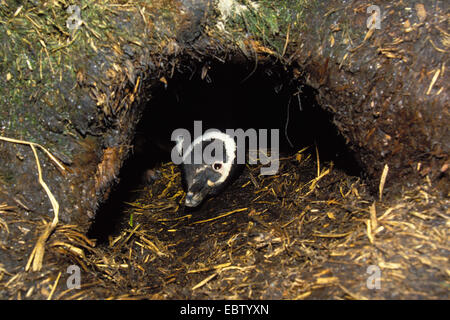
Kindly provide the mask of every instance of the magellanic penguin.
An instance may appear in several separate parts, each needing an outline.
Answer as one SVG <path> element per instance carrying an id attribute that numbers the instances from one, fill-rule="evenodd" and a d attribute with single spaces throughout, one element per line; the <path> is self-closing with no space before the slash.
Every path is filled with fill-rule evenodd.
<path id="1" fill-rule="evenodd" d="M 185 151 L 183 149 L 181 168 L 183 186 L 186 192 L 185 206 L 190 207 L 197 207 L 207 198 L 218 194 L 228 185 L 234 180 L 243 169 L 243 165 L 237 164 L 237 146 L 234 137 L 231 136 L 218 130 L 208 131 L 194 140 Z M 194 158 L 195 149 L 201 152 L 208 149 L 213 150 L 210 154 L 214 157 L 209 161 L 201 155 L 201 163 L 195 163 Z M 182 141 L 178 141 L 177 147 L 181 146 Z"/>

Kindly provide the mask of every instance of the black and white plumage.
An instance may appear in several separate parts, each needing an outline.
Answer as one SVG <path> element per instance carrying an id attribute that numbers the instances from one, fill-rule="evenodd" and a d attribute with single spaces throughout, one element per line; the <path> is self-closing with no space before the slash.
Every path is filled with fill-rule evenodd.
<path id="1" fill-rule="evenodd" d="M 185 205 L 188 207 L 196 207 L 202 203 L 204 199 L 218 194 L 229 184 L 233 181 L 242 168 L 237 162 L 237 148 L 236 143 L 233 137 L 218 130 L 209 131 L 196 138 L 183 153 L 182 158 L 181 168 L 183 184 L 186 194 Z M 197 164 L 193 161 L 195 150 L 204 150 L 209 147 L 212 150 L 219 150 L 222 152 L 212 153 L 214 160 L 209 163 L 202 158 L 202 162 Z"/>

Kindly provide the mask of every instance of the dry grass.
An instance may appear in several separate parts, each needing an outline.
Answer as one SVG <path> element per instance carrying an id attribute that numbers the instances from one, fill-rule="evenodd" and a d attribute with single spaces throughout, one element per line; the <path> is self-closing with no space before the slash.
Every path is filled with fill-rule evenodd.
<path id="1" fill-rule="evenodd" d="M 312 157 L 302 152 L 290 157 L 282 159 L 279 174 L 275 176 L 259 176 L 259 167 L 247 168 L 244 173 L 225 193 L 209 201 L 198 211 L 183 209 L 184 192 L 180 189 L 180 174 L 174 164 L 168 163 L 158 168 L 159 179 L 150 186 L 138 192 L 136 201 L 132 202 L 123 218 L 122 229 L 110 237 L 108 243 L 98 247 L 74 226 L 66 225 L 58 226 L 46 248 L 52 253 L 46 263 L 58 265 L 56 271 L 46 273 L 38 283 L 28 284 L 25 272 L 13 273 L 2 265 L 0 285 L 8 287 L 10 292 L 25 292 L 16 298 L 91 299 L 101 298 L 114 299 L 137 298 L 165 299 L 186 298 L 214 299 L 261 298 L 280 299 L 330 298 L 335 299 L 412 298 L 448 298 L 450 268 L 448 260 L 448 228 L 450 224 L 448 202 L 434 194 L 432 188 L 427 185 L 403 191 L 401 197 L 390 197 L 390 190 L 386 188 L 383 201 L 369 194 L 364 183 L 360 179 L 347 176 L 330 165 L 317 163 Z M 61 267 L 76 263 L 81 269 L 82 285 L 80 290 L 67 289 L 66 282 L 67 275 Z M 374 269 L 368 269 L 372 264 L 380 274 L 380 289 L 369 289 Z M 2 218 L 0 222 L 0 231 L 6 234 L 12 223 Z M 2 216 L 12 207 L 3 206 Z"/>
<path id="2" fill-rule="evenodd" d="M 10 298 L 83 299 L 106 298 L 272 298 L 304 299 L 309 298 L 361 299 L 370 298 L 448 298 L 450 273 L 448 233 L 449 221 L 448 195 L 441 196 L 426 179 L 420 186 L 395 192 L 389 188 L 388 166 L 380 178 L 379 195 L 369 193 L 364 182 L 334 168 L 301 152 L 291 157 L 283 159 L 279 175 L 267 177 L 259 176 L 259 167 L 247 168 L 244 175 L 225 193 L 205 204 L 202 210 L 196 212 L 186 211 L 181 204 L 185 195 L 180 187 L 180 177 L 175 165 L 166 164 L 159 168 L 161 178 L 140 193 L 124 216 L 122 228 L 103 246 L 98 246 L 74 225 L 63 225 L 31 218 L 33 211 L 14 198 L 18 208 L 6 202 L 0 204 L 0 256 L 6 254 L 17 257 L 16 264 L 0 265 L 0 296 Z M 74 72 L 75 61 L 64 62 L 63 57 L 75 57 L 80 48 L 90 48 L 96 53 L 102 47 L 111 47 L 117 59 L 123 57 L 120 38 L 141 47 L 147 46 L 138 36 L 128 39 L 129 29 L 119 27 L 113 40 L 98 35 L 107 13 L 125 12 L 139 9 L 128 5 L 110 6 L 101 1 L 86 17 L 84 28 L 72 34 L 64 32 L 65 16 L 42 13 L 22 6 L 14 12 L 5 11 L 5 15 L 12 18 L 1 22 L 8 32 L 23 29 L 27 32 L 12 32 L 11 41 L 21 45 L 11 52 L 5 48 L 5 61 L 21 76 L 17 79 L 7 72 L 5 90 L 15 89 L 12 101 L 28 101 L 30 93 L 15 81 L 22 79 L 22 70 L 36 71 L 26 77 L 35 82 L 47 81 L 50 75 L 57 79 Z M 266 9 L 267 15 L 252 11 L 242 19 L 246 30 L 263 36 L 238 45 L 246 55 L 257 60 L 259 54 L 285 56 L 292 24 L 279 24 L 270 7 Z M 138 71 L 131 65 L 117 66 L 104 71 L 112 86 L 119 87 L 130 80 L 134 87 L 115 100 L 108 101 L 105 89 L 92 85 L 92 97 L 107 118 L 131 108 L 141 83 Z M 45 243 L 44 272 L 25 273 L 23 257 L 33 255 L 33 247 L 40 234 L 45 235 L 40 242 L 41 252 Z M 82 269 L 81 290 L 68 289 L 66 285 L 66 267 L 73 263 Z M 382 44 L 376 51 L 389 59 L 407 59 L 399 43 Z M 108 184 L 117 173 L 108 160 L 115 158 L 114 153 L 106 153 L 98 171 L 108 168 L 108 181 L 96 180 L 98 185 Z M 430 77 L 425 94 L 431 94 L 444 73 L 444 65 L 429 70 Z M 367 285 L 369 266 L 376 266 L 380 272 L 381 289 L 371 290 Z M 19 52 L 28 53 L 30 43 L 40 43 L 38 60 L 18 60 Z M 167 39 L 154 39 L 160 51 L 177 48 Z M 352 55 L 360 55 L 361 45 L 349 50 L 341 61 L 352 61 Z M 148 11 L 163 12 L 165 1 L 156 1 Z M 84 83 L 89 76 L 81 71 L 76 73 L 77 82 Z M 268 36 L 279 31 L 284 35 L 276 43 Z M 444 45 L 448 43 L 448 34 L 437 27 Z M 405 25 L 406 34 L 420 27 L 423 18 L 418 25 Z M 369 30 L 364 37 L 363 44 L 373 39 L 373 30 Z M 139 13 L 145 25 L 151 22 L 142 9 Z M 444 52 L 433 40 L 428 39 L 435 51 Z M 30 125 L 18 125 L 10 130 L 22 131 Z M 175 29 L 176 21 L 168 21 L 167 30 Z M 418 10 L 422 17 L 426 14 L 423 7 Z M 35 269 L 40 269 L 42 254 Z M 67 6 L 65 0 L 57 6 Z M 435 95 L 444 92 L 442 86 Z M 50 231 L 53 236 L 46 242 Z"/>

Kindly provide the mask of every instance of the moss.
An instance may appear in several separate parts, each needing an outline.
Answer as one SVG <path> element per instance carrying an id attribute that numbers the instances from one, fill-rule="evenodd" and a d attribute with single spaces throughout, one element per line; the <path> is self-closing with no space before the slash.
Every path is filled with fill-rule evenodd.
<path id="1" fill-rule="evenodd" d="M 123 55 L 122 48 L 125 43 L 138 48 L 147 46 L 142 42 L 150 38 L 156 42 L 158 37 L 145 37 L 143 28 L 136 28 L 136 16 L 151 15 L 158 16 L 158 20 L 168 30 L 174 27 L 173 1 L 148 1 L 139 8 L 132 2 L 111 5 L 111 1 L 102 1 L 59 1 L 25 2 L 7 1 L 0 8 L 0 77 L 6 80 L 0 88 L 0 101 L 3 109 L 0 113 L 0 134 L 34 141 L 67 154 L 68 137 L 77 135 L 76 120 L 81 112 L 95 121 L 96 115 L 95 101 L 77 101 L 80 97 L 77 84 L 79 72 L 93 84 L 101 86 L 102 76 L 114 63 L 119 65 Z M 71 31 L 66 24 L 70 15 L 66 10 L 72 4 L 79 5 L 83 25 L 76 30 Z M 59 126 L 65 128 L 63 137 L 56 137 L 47 118 L 56 116 Z M 77 106 L 86 107 L 87 103 L 94 105 L 87 110 L 77 110 Z M 52 146 L 52 141 L 59 144 Z"/>
<path id="2" fill-rule="evenodd" d="M 243 0 L 239 2 L 246 9 L 241 9 L 239 14 L 234 14 L 227 21 L 227 30 L 231 31 L 236 40 L 245 36 L 246 33 L 256 40 L 261 41 L 263 45 L 269 47 L 280 56 L 282 55 L 288 34 L 292 35 L 297 34 L 307 26 L 302 22 L 305 9 L 314 5 L 316 1 L 306 0 L 285 0 L 277 1 L 265 0 L 254 2 L 247 0 Z"/>

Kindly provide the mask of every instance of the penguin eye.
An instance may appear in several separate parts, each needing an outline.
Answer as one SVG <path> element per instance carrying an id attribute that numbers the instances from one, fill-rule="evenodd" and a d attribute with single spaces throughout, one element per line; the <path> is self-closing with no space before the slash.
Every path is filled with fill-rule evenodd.
<path id="1" fill-rule="evenodd" d="M 222 167 L 222 163 L 217 162 L 212 165 L 212 166 L 215 171 L 219 171 Z"/>

